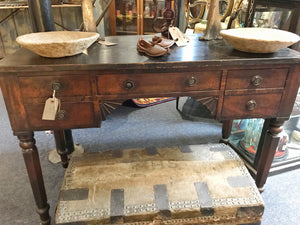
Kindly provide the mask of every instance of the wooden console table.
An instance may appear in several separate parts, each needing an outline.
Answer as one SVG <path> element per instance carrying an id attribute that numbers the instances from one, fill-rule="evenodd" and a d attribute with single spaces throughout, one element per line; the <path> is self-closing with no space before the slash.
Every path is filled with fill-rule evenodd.
<path id="1" fill-rule="evenodd" d="M 300 71 L 300 53 L 290 49 L 285 49 L 273 54 L 249 54 L 237 51 L 228 45 L 223 40 L 204 42 L 200 42 L 196 36 L 192 37 L 190 43 L 184 47 L 172 46 L 170 54 L 157 58 L 151 58 L 139 54 L 136 50 L 137 36 L 114 36 L 106 39 L 119 44 L 115 46 L 108 47 L 95 44 L 88 49 L 88 55 L 83 54 L 59 59 L 50 59 L 41 57 L 25 49 L 20 49 L 16 53 L 5 58 L 0 64 L 0 77 L 1 87 L 13 132 L 19 139 L 33 192 L 42 225 L 50 224 L 49 210 L 38 153 L 33 135 L 33 131 L 44 130 L 54 130 L 57 147 L 65 168 L 69 162 L 65 146 L 64 129 L 99 127 L 108 114 L 125 100 L 133 98 L 143 97 L 191 96 L 206 105 L 215 119 L 223 122 L 223 135 L 222 142 L 227 143 L 230 132 L 232 119 L 253 118 L 266 118 L 265 133 L 261 140 L 261 153 L 257 164 L 252 170 L 258 187 L 262 188 L 266 180 L 278 142 L 277 134 L 281 131 L 280 127 L 290 116 L 299 85 Z M 61 106 L 55 121 L 42 120 L 42 113 L 46 99 L 52 96 L 53 89 L 57 90 L 55 96 L 61 100 Z"/>

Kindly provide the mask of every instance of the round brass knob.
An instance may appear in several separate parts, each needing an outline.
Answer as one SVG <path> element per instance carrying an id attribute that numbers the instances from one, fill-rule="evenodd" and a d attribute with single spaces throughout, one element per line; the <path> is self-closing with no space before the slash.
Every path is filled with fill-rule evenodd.
<path id="1" fill-rule="evenodd" d="M 56 119 L 60 120 L 64 120 L 66 118 L 67 114 L 65 110 L 61 110 L 57 112 L 56 115 Z"/>
<path id="2" fill-rule="evenodd" d="M 57 92 L 58 92 L 62 90 L 62 84 L 58 82 L 53 82 L 51 86 L 53 91 L 54 89 L 56 93 Z"/>
<path id="3" fill-rule="evenodd" d="M 249 100 L 246 105 L 246 108 L 250 111 L 254 110 L 256 108 L 257 104 L 255 100 Z"/>
<path id="4" fill-rule="evenodd" d="M 123 84 L 124 88 L 128 90 L 130 90 L 130 89 L 134 88 L 135 85 L 133 81 L 129 80 L 126 80 Z"/>
<path id="5" fill-rule="evenodd" d="M 261 76 L 257 75 L 255 76 L 253 76 L 251 80 L 251 84 L 252 84 L 257 87 L 258 86 L 260 85 L 263 79 Z"/>
<path id="6" fill-rule="evenodd" d="M 191 77 L 185 81 L 186 85 L 190 86 L 190 87 L 194 86 L 197 82 L 196 78 L 192 76 L 193 77 Z"/>

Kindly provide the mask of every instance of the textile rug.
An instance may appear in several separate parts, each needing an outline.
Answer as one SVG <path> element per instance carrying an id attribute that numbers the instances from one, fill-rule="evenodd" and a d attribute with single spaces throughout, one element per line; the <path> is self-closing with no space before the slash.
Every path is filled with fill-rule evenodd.
<path id="1" fill-rule="evenodd" d="M 146 107 L 155 105 L 166 102 L 171 101 L 176 99 L 176 97 L 164 97 L 160 98 L 140 98 L 132 99 L 133 103 L 137 106 L 140 107 Z"/>

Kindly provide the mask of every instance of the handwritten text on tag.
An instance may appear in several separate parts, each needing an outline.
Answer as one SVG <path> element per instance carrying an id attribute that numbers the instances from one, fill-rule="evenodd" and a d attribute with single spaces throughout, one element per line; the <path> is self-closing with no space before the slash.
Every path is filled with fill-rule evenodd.
<path id="1" fill-rule="evenodd" d="M 57 111 L 58 111 L 60 103 L 60 100 L 54 97 L 55 98 L 51 97 L 53 98 L 48 98 L 45 103 L 44 109 L 42 117 L 42 120 L 55 120 Z"/>

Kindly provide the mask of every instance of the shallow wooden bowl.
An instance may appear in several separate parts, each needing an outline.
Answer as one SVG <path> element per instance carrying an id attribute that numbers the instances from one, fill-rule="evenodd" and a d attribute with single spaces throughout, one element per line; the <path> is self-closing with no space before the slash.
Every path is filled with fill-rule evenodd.
<path id="1" fill-rule="evenodd" d="M 92 44 L 96 41 L 99 36 L 99 33 L 89 32 L 63 31 L 53 31 L 51 32 L 41 32 L 28 34 L 20 36 L 16 39 L 17 43 L 41 56 L 55 58 L 70 56 L 82 53 L 85 50 Z"/>
<path id="2" fill-rule="evenodd" d="M 296 43 L 300 40 L 299 36 L 293 33 L 281 30 L 268 28 L 238 28 L 236 29 L 222 30 L 220 33 L 225 40 L 233 47 L 238 50 L 245 52 L 256 53 L 272 53 Z"/>

